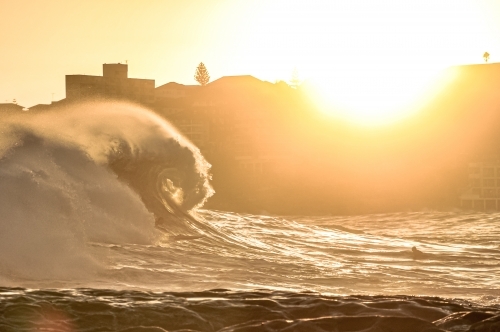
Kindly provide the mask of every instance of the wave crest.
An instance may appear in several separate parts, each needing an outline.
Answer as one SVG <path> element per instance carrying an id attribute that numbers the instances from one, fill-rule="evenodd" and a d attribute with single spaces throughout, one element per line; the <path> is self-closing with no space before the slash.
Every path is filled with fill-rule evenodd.
<path id="1" fill-rule="evenodd" d="M 209 165 L 197 149 L 157 115 L 139 106 L 118 102 L 97 102 L 71 105 L 36 114 L 22 114 L 6 117 L 0 126 L 0 207 L 2 213 L 0 225 L 0 270 L 18 276 L 61 277 L 79 275 L 84 271 L 92 271 L 98 264 L 88 249 L 88 242 L 129 243 L 154 243 L 166 232 L 171 235 L 192 234 L 194 218 L 186 211 L 200 207 L 213 193 L 209 180 Z M 160 233 L 155 225 L 163 227 Z"/>

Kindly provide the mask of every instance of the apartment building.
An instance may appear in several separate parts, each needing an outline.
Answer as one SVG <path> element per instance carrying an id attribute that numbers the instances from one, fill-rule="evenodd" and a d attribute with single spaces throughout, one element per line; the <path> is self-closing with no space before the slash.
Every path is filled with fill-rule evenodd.
<path id="1" fill-rule="evenodd" d="M 500 162 L 478 162 L 469 164 L 468 171 L 468 186 L 464 192 L 460 196 L 460 204 L 462 208 L 476 210 L 495 211 L 500 209 Z"/>

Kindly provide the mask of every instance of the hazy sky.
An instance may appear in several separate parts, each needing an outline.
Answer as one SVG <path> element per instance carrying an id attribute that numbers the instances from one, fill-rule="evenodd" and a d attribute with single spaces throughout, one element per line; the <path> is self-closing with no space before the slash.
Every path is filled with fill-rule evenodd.
<path id="1" fill-rule="evenodd" d="M 102 63 L 129 62 L 129 77 L 155 79 L 157 86 L 172 81 L 194 85 L 194 69 L 201 60 L 205 63 L 213 79 L 228 75 L 250 74 L 264 80 L 288 80 L 295 66 L 303 78 L 317 81 L 334 94 L 349 94 L 346 89 L 357 89 L 356 96 L 376 86 L 387 91 L 405 86 L 404 82 L 411 82 L 415 86 L 438 69 L 458 64 L 481 63 L 484 51 L 491 53 L 491 61 L 500 60 L 500 0 L 494 0 L 358 0 L 298 1 L 282 0 L 0 0 L 0 103 L 15 98 L 23 106 L 50 102 L 53 92 L 55 101 L 64 98 L 64 74 L 102 75 Z"/>

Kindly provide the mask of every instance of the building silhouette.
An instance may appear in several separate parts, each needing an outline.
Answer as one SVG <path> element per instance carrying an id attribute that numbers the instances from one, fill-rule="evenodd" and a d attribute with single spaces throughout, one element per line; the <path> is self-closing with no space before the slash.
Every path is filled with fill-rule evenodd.
<path id="1" fill-rule="evenodd" d="M 128 78 L 128 64 L 103 64 L 103 76 L 79 75 L 66 75 L 66 100 L 71 101 L 85 99 L 98 99 L 100 98 L 126 100 L 146 105 L 153 105 L 155 100 L 155 81 L 150 79 L 144 79 Z"/>
<path id="2" fill-rule="evenodd" d="M 4 113 L 5 112 L 19 112 L 23 110 L 25 108 L 15 103 L 0 103 L 0 112 Z"/>
<path id="3" fill-rule="evenodd" d="M 242 76 L 226 76 L 214 81 L 203 87 L 199 86 L 185 85 L 171 82 L 156 88 L 154 110 L 173 124 L 190 140 L 198 147 L 204 155 L 210 158 L 223 154 L 228 155 L 242 167 L 248 168 L 250 172 L 262 173 L 273 168 L 272 164 L 284 154 L 285 146 L 277 147 L 275 143 L 279 140 L 279 131 L 273 118 L 284 105 L 277 105 L 275 101 L 278 92 L 275 84 L 262 81 L 250 75 Z"/>

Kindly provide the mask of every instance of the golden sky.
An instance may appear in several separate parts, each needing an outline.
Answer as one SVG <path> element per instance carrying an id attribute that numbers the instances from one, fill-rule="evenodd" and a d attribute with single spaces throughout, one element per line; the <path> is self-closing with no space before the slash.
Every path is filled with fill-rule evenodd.
<path id="1" fill-rule="evenodd" d="M 248 74 L 270 81 L 290 79 L 293 69 L 297 68 L 301 77 L 317 83 L 333 102 L 352 108 L 378 109 L 398 106 L 406 101 L 439 70 L 453 65 L 483 62 L 482 55 L 487 50 L 491 55 L 490 62 L 500 61 L 500 0 L 328 0 L 324 1 L 260 0 L 89 0 L 82 1 L 53 0 L 0 0 L 0 102 L 15 99 L 24 106 L 50 102 L 53 92 L 55 101 L 64 98 L 64 74 L 102 75 L 102 63 L 129 63 L 129 77 L 156 79 L 157 86 L 172 81 L 187 84 L 195 84 L 193 77 L 196 67 L 201 60 L 205 63 L 213 79 L 228 75 Z"/>

